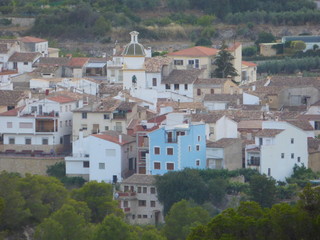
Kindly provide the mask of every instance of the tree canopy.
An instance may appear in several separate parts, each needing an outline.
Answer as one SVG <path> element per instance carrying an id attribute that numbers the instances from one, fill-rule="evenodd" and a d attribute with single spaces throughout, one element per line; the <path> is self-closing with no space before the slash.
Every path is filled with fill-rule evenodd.
<path id="1" fill-rule="evenodd" d="M 225 48 L 227 47 L 223 47 L 216 56 L 214 64 L 216 67 L 213 73 L 213 76 L 219 78 L 225 78 L 229 76 L 234 77 L 234 76 L 238 76 L 237 70 L 234 68 L 233 63 L 234 58 L 230 52 Z"/>

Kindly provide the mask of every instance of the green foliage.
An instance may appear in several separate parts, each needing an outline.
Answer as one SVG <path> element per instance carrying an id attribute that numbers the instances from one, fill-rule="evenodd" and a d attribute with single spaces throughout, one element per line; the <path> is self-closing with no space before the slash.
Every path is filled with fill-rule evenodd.
<path id="1" fill-rule="evenodd" d="M 229 76 L 235 77 L 233 76 L 238 76 L 238 74 L 232 63 L 232 62 L 234 59 L 230 52 L 229 52 L 224 48 L 220 50 L 215 59 L 215 63 L 213 64 L 217 67 L 216 68 L 213 73 L 214 77 L 221 78 L 225 78 Z"/>
<path id="2" fill-rule="evenodd" d="M 320 173 L 316 173 L 311 170 L 310 168 L 306 168 L 304 165 L 300 166 L 296 164 L 295 165 L 293 169 L 293 174 L 290 176 L 291 177 L 286 179 L 287 182 L 292 184 L 296 184 L 301 187 L 302 187 L 306 186 L 309 182 L 309 180 L 311 180 L 316 179 L 320 177 Z"/>
<path id="3" fill-rule="evenodd" d="M 54 213 L 53 213 L 51 217 L 44 220 L 36 229 L 35 238 L 41 240 L 67 239 L 74 240 L 86 240 L 90 239 L 91 233 L 90 227 L 83 216 L 76 211 L 75 208 L 69 205 L 65 204 L 63 207 Z"/>
<path id="4" fill-rule="evenodd" d="M 252 177 L 250 183 L 249 182 L 251 200 L 258 202 L 262 207 L 271 207 L 275 202 L 276 198 L 276 188 L 275 183 L 276 183 L 274 179 L 271 179 L 264 175 L 259 175 Z"/>
<path id="5" fill-rule="evenodd" d="M 248 47 L 244 47 L 242 50 L 242 56 L 247 57 L 255 56 L 257 53 L 257 47 L 255 46 L 250 46 Z"/>
<path id="6" fill-rule="evenodd" d="M 298 203 L 300 208 L 303 209 L 308 212 L 308 213 L 316 216 L 316 215 L 320 214 L 320 187 L 318 187 L 312 188 L 310 184 L 307 184 L 306 186 L 300 194 L 300 196 L 299 194 L 300 199 Z"/>
<path id="7" fill-rule="evenodd" d="M 2 18 L 1 20 L 0 18 L 0 25 L 2 25 L 6 26 L 11 25 L 12 21 L 12 20 L 6 18 Z"/>
<path id="8" fill-rule="evenodd" d="M 258 36 L 258 38 L 255 42 L 255 43 L 259 48 L 259 44 L 262 43 L 272 43 L 276 41 L 275 37 L 272 33 L 264 32 L 260 32 Z"/>
<path id="9" fill-rule="evenodd" d="M 297 196 L 298 189 L 298 185 L 296 184 L 288 184 L 283 186 L 279 185 L 277 187 L 277 198 L 282 200 L 285 199 L 291 199 Z"/>
<path id="10" fill-rule="evenodd" d="M 228 182 L 226 179 L 220 178 L 216 178 L 209 181 L 208 186 L 209 193 L 213 203 L 216 204 L 220 204 L 224 198 L 227 191 L 226 191 L 228 186 Z"/>
<path id="11" fill-rule="evenodd" d="M 121 210 L 117 208 L 118 202 L 113 200 L 113 185 L 109 184 L 103 182 L 99 183 L 95 181 L 92 181 L 85 184 L 82 188 L 78 189 L 74 189 L 71 193 L 73 199 L 80 201 L 86 202 L 91 211 L 92 221 L 96 223 L 97 222 L 101 222 L 104 218 L 106 216 L 113 213 L 121 216 L 123 214 Z"/>
<path id="12" fill-rule="evenodd" d="M 197 24 L 204 27 L 208 27 L 208 26 L 212 25 L 213 21 L 215 20 L 215 16 L 213 15 L 204 15 L 200 17 L 197 20 Z"/>
<path id="13" fill-rule="evenodd" d="M 189 202 L 185 200 L 176 203 L 172 206 L 165 219 L 166 224 L 164 228 L 164 232 L 168 240 L 181 240 L 185 239 L 188 234 L 189 234 L 192 227 L 195 227 L 201 224 L 206 224 L 209 220 L 209 216 L 208 212 L 199 206 L 194 206 Z"/>
<path id="14" fill-rule="evenodd" d="M 131 227 L 120 218 L 112 214 L 107 216 L 103 219 L 102 223 L 98 225 L 96 230 L 94 234 L 93 240 L 102 240 L 106 239 L 111 240 L 136 240 L 137 238 L 136 234 L 132 231 Z"/>
<path id="15" fill-rule="evenodd" d="M 212 46 L 212 43 L 210 39 L 205 38 L 201 38 L 199 39 L 195 42 L 195 46 Z"/>
<path id="16" fill-rule="evenodd" d="M 301 41 L 293 41 L 292 40 L 291 45 L 290 47 L 294 49 L 296 51 L 301 51 L 305 49 L 306 47 L 306 46 L 305 42 Z"/>

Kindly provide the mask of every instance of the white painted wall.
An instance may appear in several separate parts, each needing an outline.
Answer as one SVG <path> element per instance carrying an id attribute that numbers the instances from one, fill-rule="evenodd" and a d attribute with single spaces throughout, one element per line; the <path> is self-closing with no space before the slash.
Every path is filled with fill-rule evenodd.
<path id="1" fill-rule="evenodd" d="M 216 122 L 215 129 L 215 133 L 216 141 L 223 138 L 237 138 L 238 136 L 237 127 L 237 123 L 229 118 L 225 116 L 223 116 Z"/>
<path id="2" fill-rule="evenodd" d="M 243 104 L 248 105 L 259 105 L 260 101 L 259 102 L 259 97 L 249 94 L 244 92 L 243 95 Z"/>

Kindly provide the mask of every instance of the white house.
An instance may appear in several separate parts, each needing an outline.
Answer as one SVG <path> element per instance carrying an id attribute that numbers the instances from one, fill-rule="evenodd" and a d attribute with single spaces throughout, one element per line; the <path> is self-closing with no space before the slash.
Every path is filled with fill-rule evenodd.
<path id="1" fill-rule="evenodd" d="M 245 151 L 245 157 L 246 161 L 245 164 L 246 168 L 253 168 L 258 170 L 261 174 L 265 174 L 272 177 L 277 180 L 281 181 L 285 181 L 286 177 L 290 177 L 293 172 L 294 164 L 308 166 L 308 157 L 307 134 L 301 129 L 286 122 L 276 121 L 264 121 L 262 124 L 262 130 L 255 134 L 255 144 L 247 145 Z"/>
<path id="2" fill-rule="evenodd" d="M 15 70 L 19 72 L 17 73 L 22 73 L 31 72 L 34 70 L 34 66 L 33 65 L 41 56 L 41 54 L 37 52 L 15 52 L 8 60 L 8 69 L 11 70 Z"/>
<path id="3" fill-rule="evenodd" d="M 42 53 L 40 54 L 44 57 L 48 56 L 48 41 L 45 39 L 38 38 L 29 36 L 26 36 L 19 39 L 19 40 L 21 43 L 21 50 L 25 52 L 35 52 Z"/>
<path id="4" fill-rule="evenodd" d="M 39 151 L 49 153 L 53 151 L 56 152 L 61 152 L 70 151 L 72 127 L 72 113 L 71 111 L 78 107 L 79 103 L 78 101 L 66 96 L 58 96 L 54 97 L 49 97 L 32 102 L 30 101 L 26 106 L 14 109 L 0 114 L 0 126 L 0 132 L 2 133 L 4 148 L 5 150 L 26 151 Z"/>
<path id="5" fill-rule="evenodd" d="M 135 138 L 128 135 L 122 134 L 115 131 L 107 131 L 102 133 L 90 135 L 84 139 L 81 130 L 79 133 L 79 139 L 73 142 L 73 151 L 72 156 L 65 157 L 66 167 L 66 174 L 69 176 L 82 176 L 90 181 L 94 180 L 98 181 L 111 182 L 116 178 L 119 182 L 124 178 L 129 176 L 135 172 L 136 166 L 136 147 Z"/>

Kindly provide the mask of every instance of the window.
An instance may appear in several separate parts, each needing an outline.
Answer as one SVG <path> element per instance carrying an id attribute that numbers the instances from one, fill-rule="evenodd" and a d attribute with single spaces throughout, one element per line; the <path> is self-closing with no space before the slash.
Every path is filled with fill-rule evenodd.
<path id="1" fill-rule="evenodd" d="M 259 138 L 259 146 L 263 145 L 263 139 L 261 138 Z"/>
<path id="2" fill-rule="evenodd" d="M 201 89 L 197 89 L 197 96 L 201 96 Z"/>
<path id="3" fill-rule="evenodd" d="M 284 156 L 284 153 L 281 153 L 281 157 L 283 160 Z"/>
<path id="4" fill-rule="evenodd" d="M 129 186 L 125 185 L 127 186 L 124 186 L 124 191 L 127 192 L 129 191 Z"/>
<path id="5" fill-rule="evenodd" d="M 174 90 L 179 90 L 179 84 L 174 84 Z"/>
<path id="6" fill-rule="evenodd" d="M 202 141 L 201 140 L 201 136 L 198 136 L 198 142 Z"/>
<path id="7" fill-rule="evenodd" d="M 194 60 L 188 60 L 188 65 L 192 65 L 193 67 L 194 63 Z"/>
<path id="8" fill-rule="evenodd" d="M 69 111 L 68 110 L 68 106 L 66 104 L 65 108 L 65 112 Z"/>
<path id="9" fill-rule="evenodd" d="M 72 120 L 69 120 L 69 126 L 72 126 Z"/>
<path id="10" fill-rule="evenodd" d="M 15 138 L 11 137 L 9 139 L 9 144 L 15 144 Z"/>
<path id="11" fill-rule="evenodd" d="M 315 121 L 314 126 L 315 131 L 316 130 L 320 130 L 320 121 Z"/>
<path id="12" fill-rule="evenodd" d="M 154 153 L 155 155 L 159 155 L 160 153 L 160 147 L 154 147 Z"/>
<path id="13" fill-rule="evenodd" d="M 63 144 L 63 137 L 60 137 L 60 144 Z"/>
<path id="14" fill-rule="evenodd" d="M 27 145 L 31 145 L 31 138 L 26 138 L 25 141 L 26 146 Z"/>
<path id="15" fill-rule="evenodd" d="M 68 124 L 68 121 L 66 119 L 65 121 L 65 125 L 67 128 Z"/>
<path id="16" fill-rule="evenodd" d="M 110 118 L 109 114 L 104 114 L 103 117 L 104 115 L 104 119 L 110 119 Z"/>
<path id="17" fill-rule="evenodd" d="M 300 156 L 299 158 L 298 156 L 297 161 L 300 162 L 301 160 Z"/>
<path id="18" fill-rule="evenodd" d="M 191 146 L 189 144 L 188 148 L 188 151 L 191 152 Z"/>
<path id="19" fill-rule="evenodd" d="M 82 119 L 87 119 L 87 114 L 88 113 L 84 112 L 82 114 Z"/>
<path id="20" fill-rule="evenodd" d="M 138 202 L 138 206 L 141 207 L 145 207 L 146 205 L 146 200 L 139 200 Z"/>
<path id="21" fill-rule="evenodd" d="M 90 166 L 90 162 L 88 161 L 84 161 L 83 164 L 83 168 L 89 168 Z"/>
<path id="22" fill-rule="evenodd" d="M 183 60 L 174 60 L 174 65 L 181 65 L 179 66 L 183 65 Z"/>
<path id="23" fill-rule="evenodd" d="M 155 187 L 151 187 L 150 189 L 150 193 L 153 194 L 157 193 L 156 192 L 156 191 Z"/>
<path id="24" fill-rule="evenodd" d="M 62 122 L 61 120 L 60 123 L 60 127 L 63 127 Z"/>
<path id="25" fill-rule="evenodd" d="M 31 111 L 32 113 L 37 112 L 37 106 L 31 106 Z"/>
<path id="26" fill-rule="evenodd" d="M 140 218 L 141 218 L 141 215 L 139 213 L 137 217 Z"/>
<path id="27" fill-rule="evenodd" d="M 154 201 L 150 201 L 150 207 L 156 207 L 156 202 Z"/>
<path id="28" fill-rule="evenodd" d="M 154 169 L 159 169 L 157 170 L 161 169 L 161 163 L 159 162 L 154 162 Z"/>
<path id="29" fill-rule="evenodd" d="M 268 176 L 271 176 L 271 168 L 268 168 Z"/>
<path id="30" fill-rule="evenodd" d="M 170 89 L 170 84 L 165 84 L 165 89 L 169 89 L 168 90 Z"/>
<path id="31" fill-rule="evenodd" d="M 137 192 L 140 193 L 141 193 L 141 187 L 137 187 Z"/>
<path id="32" fill-rule="evenodd" d="M 133 214 L 132 217 L 133 221 L 135 218 L 135 214 Z"/>
<path id="33" fill-rule="evenodd" d="M 42 145 L 48 145 L 48 138 L 42 138 Z"/>
<path id="34" fill-rule="evenodd" d="M 196 151 L 200 151 L 200 145 L 196 145 Z"/>
<path id="35" fill-rule="evenodd" d="M 211 89 L 210 92 L 212 94 L 214 94 L 214 89 Z"/>
<path id="36" fill-rule="evenodd" d="M 108 157 L 112 157 L 116 156 L 116 149 L 106 149 L 106 156 Z"/>
<path id="37" fill-rule="evenodd" d="M 28 65 L 28 62 L 24 62 L 24 65 Z"/>
<path id="38" fill-rule="evenodd" d="M 105 169 L 105 163 L 99 163 L 99 169 Z"/>
<path id="39" fill-rule="evenodd" d="M 166 166 L 167 170 L 174 170 L 174 163 L 167 163 Z"/>
<path id="40" fill-rule="evenodd" d="M 167 155 L 173 155 L 173 148 L 167 148 Z"/>
<path id="41" fill-rule="evenodd" d="M 295 143 L 294 142 L 294 138 L 291 138 L 291 144 Z"/>
<path id="42" fill-rule="evenodd" d="M 13 123 L 11 122 L 7 122 L 7 128 L 12 128 L 13 127 Z"/>
<path id="43" fill-rule="evenodd" d="M 19 124 L 19 128 L 33 128 L 33 123 L 25 122 L 20 122 Z"/>
<path id="44" fill-rule="evenodd" d="M 200 166 L 200 160 L 196 160 L 196 166 Z"/>
<path id="45" fill-rule="evenodd" d="M 105 126 L 105 129 L 106 131 L 109 130 L 109 126 Z"/>
<path id="46" fill-rule="evenodd" d="M 188 90 L 188 84 L 184 84 L 184 89 L 187 90 Z"/>
<path id="47" fill-rule="evenodd" d="M 152 79 L 152 84 L 153 86 L 157 86 L 157 79 L 155 78 Z"/>
<path id="48" fill-rule="evenodd" d="M 147 215 L 143 215 L 143 218 L 148 218 Z"/>
<path id="49" fill-rule="evenodd" d="M 128 201 L 124 200 L 123 203 L 123 207 L 127 208 L 128 206 Z"/>
<path id="50" fill-rule="evenodd" d="M 294 153 L 291 153 L 291 159 L 294 159 Z"/>
<path id="51" fill-rule="evenodd" d="M 147 187 L 143 187 L 143 193 L 147 193 Z"/>

